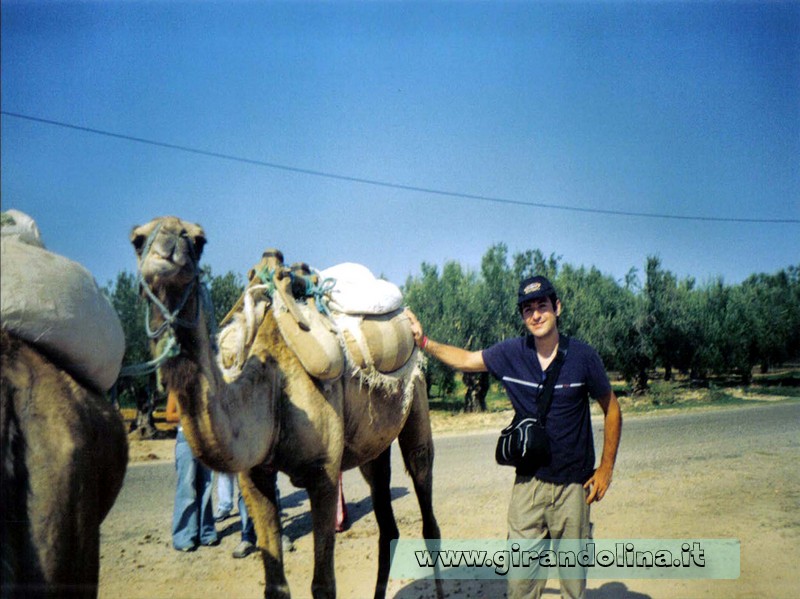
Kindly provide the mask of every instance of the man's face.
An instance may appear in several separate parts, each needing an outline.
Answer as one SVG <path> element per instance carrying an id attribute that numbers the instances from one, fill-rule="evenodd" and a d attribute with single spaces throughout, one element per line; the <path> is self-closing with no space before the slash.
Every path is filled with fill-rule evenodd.
<path id="1" fill-rule="evenodd" d="M 528 330 L 537 338 L 545 338 L 557 331 L 557 317 L 561 311 L 561 305 L 560 300 L 556 300 L 556 304 L 554 307 L 549 297 L 539 298 L 523 303 L 520 309 L 522 317 Z"/>

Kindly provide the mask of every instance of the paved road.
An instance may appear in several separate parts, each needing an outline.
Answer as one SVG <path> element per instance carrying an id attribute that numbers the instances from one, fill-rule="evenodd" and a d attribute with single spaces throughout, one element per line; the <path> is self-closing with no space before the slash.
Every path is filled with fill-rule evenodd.
<path id="1" fill-rule="evenodd" d="M 686 599 L 701 596 L 716 599 L 794 596 L 799 584 L 796 565 L 800 558 L 800 520 L 796 509 L 800 491 L 796 465 L 800 452 L 800 401 L 628 418 L 623 428 L 623 440 L 611 492 L 592 512 L 599 538 L 735 538 L 741 539 L 741 578 L 729 581 L 590 581 L 590 599 Z M 130 465 L 122 493 L 102 528 L 100 599 L 127 598 L 226 596 L 254 597 L 263 595 L 263 572 L 259 559 L 231 560 L 230 553 L 238 541 L 239 521 L 235 517 L 218 526 L 223 546 L 186 555 L 171 550 L 170 525 L 175 479 L 173 463 L 144 463 Z M 502 538 L 506 528 L 505 515 L 514 474 L 512 469 L 497 467 L 493 458 L 497 429 L 483 433 L 437 436 L 433 495 L 438 520 L 446 539 Z M 337 538 L 337 581 L 343 597 L 371 596 L 374 577 L 376 526 L 366 485 L 357 471 L 349 471 L 343 477 L 353 529 Z M 294 597 L 308 597 L 312 550 L 308 497 L 281 476 L 285 528 L 299 549 L 287 556 L 287 571 Z M 398 451 L 394 450 L 392 479 L 393 507 L 403 537 L 418 538 L 420 522 L 416 501 Z M 502 597 L 503 584 L 451 589 L 453 598 Z M 393 596 L 397 599 L 415 599 L 433 592 L 397 581 Z M 602 419 L 594 419 L 597 445 L 602 439 Z M 553 580 L 547 592 L 558 594 Z"/>
<path id="2" fill-rule="evenodd" d="M 629 477 L 642 470 L 677 468 L 688 462 L 737 457 L 752 452 L 768 453 L 777 449 L 800 446 L 800 401 L 707 411 L 690 411 L 664 416 L 633 417 L 624 421 L 622 446 L 617 464 L 616 475 Z M 505 490 L 511 478 L 511 469 L 497 468 L 493 460 L 497 431 L 441 436 L 435 440 L 435 495 L 438 503 L 454 494 L 489 485 L 498 485 Z M 141 536 L 142 530 L 163 527 L 172 506 L 175 478 L 173 463 L 138 463 L 129 467 L 123 489 L 103 528 L 112 529 L 124 539 Z M 282 474 L 279 479 L 284 507 L 289 514 L 289 531 L 297 537 L 308 532 L 308 520 L 302 516 L 309 508 L 305 491 L 295 489 Z M 357 519 L 369 511 L 368 489 L 358 470 L 345 473 L 345 489 L 352 515 Z M 403 500 L 411 494 L 410 481 L 404 472 L 399 451 L 394 447 L 392 487 L 395 498 Z M 602 421 L 594 418 L 595 438 L 599 448 L 602 441 Z"/>

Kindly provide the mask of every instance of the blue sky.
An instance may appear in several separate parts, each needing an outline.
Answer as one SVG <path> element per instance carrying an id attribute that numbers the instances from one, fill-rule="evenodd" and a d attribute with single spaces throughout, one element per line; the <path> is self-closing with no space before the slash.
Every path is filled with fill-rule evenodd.
<path id="1" fill-rule="evenodd" d="M 48 248 L 85 264 L 102 285 L 136 266 L 127 238 L 133 225 L 170 213 L 203 224 L 209 240 L 204 259 L 217 273 L 246 271 L 268 246 L 282 248 L 288 262 L 303 260 L 320 269 L 346 260 L 360 263 L 400 285 L 425 262 L 440 265 L 451 259 L 475 270 L 491 244 L 505 242 L 511 253 L 538 248 L 573 265 L 594 266 L 618 279 L 654 254 L 676 275 L 736 283 L 755 272 L 771 272 L 800 263 L 800 3 L 792 2 L 158 2 L 45 2 L 2 0 L 2 208 L 24 210 L 37 220 Z M 11 116 L 20 115 L 254 161 L 228 160 Z M 690 217 L 672 219 L 601 213 L 595 210 Z M 393 184 L 375 186 L 348 178 Z"/>

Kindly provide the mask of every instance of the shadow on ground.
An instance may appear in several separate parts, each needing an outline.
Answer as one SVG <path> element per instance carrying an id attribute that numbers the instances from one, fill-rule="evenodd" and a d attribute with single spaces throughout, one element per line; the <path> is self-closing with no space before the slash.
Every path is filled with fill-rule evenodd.
<path id="1" fill-rule="evenodd" d="M 283 529 L 290 539 L 295 540 L 311 533 L 313 528 L 307 492 L 301 489 L 281 498 L 281 506 L 283 511 L 305 506 L 305 512 L 283 519 Z M 358 501 L 346 501 L 348 516 L 349 528 L 373 510 L 372 502 L 370 497 L 366 497 Z M 391 492 L 392 501 L 410 494 L 407 487 L 392 487 Z"/>
<path id="2" fill-rule="evenodd" d="M 502 599 L 507 597 L 507 589 L 506 580 L 442 580 L 444 595 L 450 599 Z M 652 599 L 650 595 L 632 591 L 622 582 L 609 582 L 596 589 L 587 589 L 585 597 L 589 599 Z M 419 580 L 411 583 L 401 589 L 394 595 L 394 599 L 436 599 L 435 583 L 431 580 Z M 560 591 L 550 588 L 544 591 L 543 596 L 560 597 Z"/>

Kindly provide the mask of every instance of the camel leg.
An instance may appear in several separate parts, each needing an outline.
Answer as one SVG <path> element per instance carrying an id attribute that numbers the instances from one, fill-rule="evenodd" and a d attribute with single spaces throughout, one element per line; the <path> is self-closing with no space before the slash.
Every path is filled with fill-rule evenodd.
<path id="1" fill-rule="evenodd" d="M 307 490 L 311 506 L 314 546 L 314 572 L 312 584 L 312 594 L 315 599 L 335 599 L 336 593 L 334 562 L 336 507 L 338 495 L 338 464 L 334 470 L 320 468 L 317 476 L 311 477 Z"/>
<path id="2" fill-rule="evenodd" d="M 390 545 L 391 541 L 399 538 L 399 533 L 391 504 L 391 490 L 390 486 L 391 478 L 390 446 L 374 460 L 359 467 L 370 488 L 373 507 L 379 529 L 378 573 L 374 597 L 380 599 L 385 597 L 390 567 Z"/>
<path id="3" fill-rule="evenodd" d="M 430 549 L 436 549 L 438 544 L 428 541 L 438 541 L 441 537 L 440 530 L 433 509 L 433 467 L 434 451 L 426 389 L 423 383 L 417 385 L 411 411 L 404 427 L 398 436 L 398 440 L 406 468 L 412 479 L 420 508 L 423 524 L 422 531 L 423 537 L 428 543 Z M 437 576 L 435 583 L 438 598 L 444 597 L 442 582 Z"/>
<path id="4" fill-rule="evenodd" d="M 239 474 L 239 484 L 244 497 L 248 512 L 253 521 L 257 539 L 257 545 L 261 552 L 264 565 L 266 586 L 264 595 L 268 599 L 290 599 L 290 592 L 284 571 L 281 538 L 282 531 L 276 493 L 277 472 L 270 468 L 261 466 Z"/>

